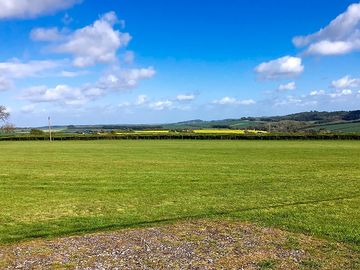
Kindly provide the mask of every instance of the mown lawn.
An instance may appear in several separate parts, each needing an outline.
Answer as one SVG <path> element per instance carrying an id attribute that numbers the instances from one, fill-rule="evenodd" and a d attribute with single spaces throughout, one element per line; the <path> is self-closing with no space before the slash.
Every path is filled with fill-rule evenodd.
<path id="1" fill-rule="evenodd" d="M 356 246 L 360 244 L 360 141 L 124 141 L 98 141 L 76 142 L 0 142 L 0 243 L 12 242 L 37 237 L 47 237 L 113 228 L 133 227 L 188 218 L 223 217 L 250 221 L 346 242 Z"/>

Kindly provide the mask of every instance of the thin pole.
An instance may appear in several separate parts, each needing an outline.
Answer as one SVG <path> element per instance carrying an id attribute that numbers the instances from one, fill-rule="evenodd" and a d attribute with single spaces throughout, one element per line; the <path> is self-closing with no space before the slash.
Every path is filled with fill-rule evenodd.
<path id="1" fill-rule="evenodd" d="M 51 126 L 51 119 L 49 115 L 48 120 L 49 133 L 49 137 L 50 141 L 52 141 L 52 137 Z"/>

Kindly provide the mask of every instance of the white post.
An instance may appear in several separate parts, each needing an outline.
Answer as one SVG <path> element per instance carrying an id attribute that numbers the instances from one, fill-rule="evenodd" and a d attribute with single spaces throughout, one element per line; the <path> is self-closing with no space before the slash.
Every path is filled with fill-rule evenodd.
<path id="1" fill-rule="evenodd" d="M 50 143 L 52 140 L 51 125 L 51 119 L 49 115 L 48 120 L 49 134 Z"/>

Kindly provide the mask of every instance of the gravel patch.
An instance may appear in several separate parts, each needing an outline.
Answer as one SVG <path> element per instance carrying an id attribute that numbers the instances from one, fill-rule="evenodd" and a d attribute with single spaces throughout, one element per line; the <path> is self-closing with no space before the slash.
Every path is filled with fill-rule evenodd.
<path id="1" fill-rule="evenodd" d="M 46 240 L 35 240 L 23 243 L 0 246 L 0 269 L 245 269 L 360 269 L 360 253 L 358 249 L 342 243 L 332 242 L 300 234 L 291 233 L 277 229 L 260 227 L 249 223 L 230 221 L 199 220 L 180 222 L 170 225 L 164 225 L 153 228 L 131 229 Z"/>

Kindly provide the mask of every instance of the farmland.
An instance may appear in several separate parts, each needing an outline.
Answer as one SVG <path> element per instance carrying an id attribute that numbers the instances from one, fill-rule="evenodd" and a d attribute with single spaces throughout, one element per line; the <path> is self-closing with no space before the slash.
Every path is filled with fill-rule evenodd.
<path id="1" fill-rule="evenodd" d="M 0 205 L 3 210 L 0 214 L 0 242 L 5 243 L 29 239 L 35 237 L 48 237 L 114 228 L 134 227 L 191 218 L 225 217 L 254 222 L 358 245 L 360 241 L 360 213 L 358 209 L 360 185 L 360 143 L 356 141 L 292 141 L 261 142 L 255 141 L 196 141 L 110 141 L 78 142 L 0 142 L 2 157 L 0 161 Z"/>
<path id="2" fill-rule="evenodd" d="M 311 128 L 315 130 L 323 129 L 328 130 L 332 132 L 355 132 L 360 132 L 360 122 L 358 121 L 354 122 L 346 123 L 338 123 L 324 124 L 320 124 L 313 127 Z"/>

